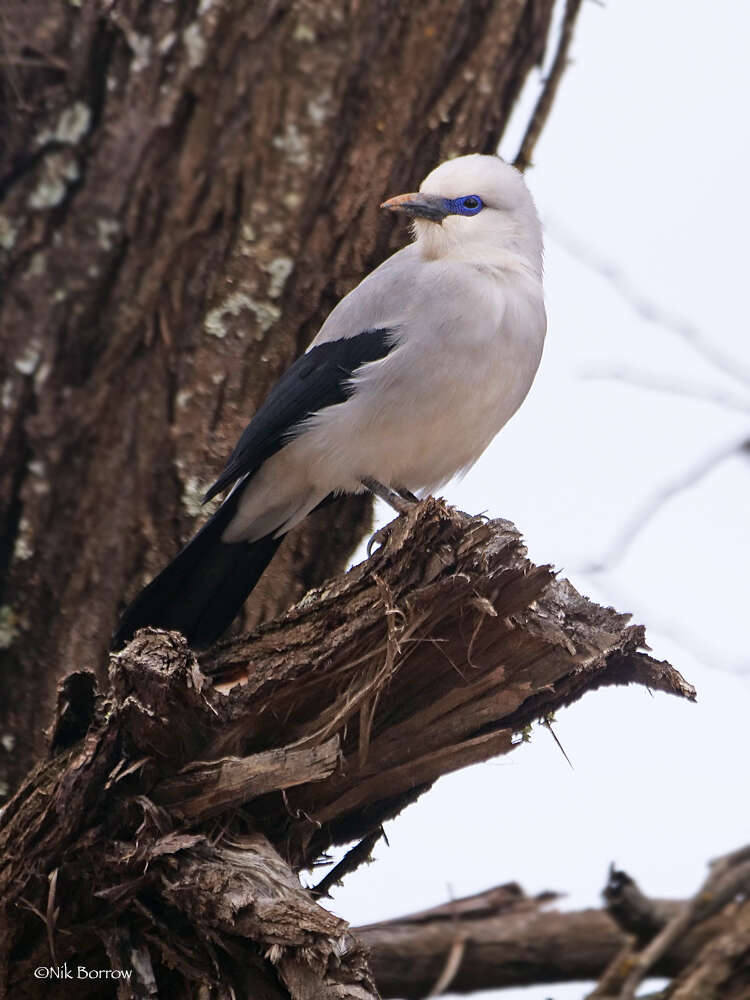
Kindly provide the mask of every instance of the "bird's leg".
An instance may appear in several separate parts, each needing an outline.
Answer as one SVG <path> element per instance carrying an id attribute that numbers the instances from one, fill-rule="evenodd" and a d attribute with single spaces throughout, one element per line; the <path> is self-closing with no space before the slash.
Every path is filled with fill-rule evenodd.
<path id="1" fill-rule="evenodd" d="M 367 558 L 369 559 L 375 546 L 383 546 L 387 541 L 391 532 L 390 525 L 385 525 L 374 532 L 373 533 L 368 541 L 366 551 Z"/>
<path id="2" fill-rule="evenodd" d="M 419 498 L 406 488 L 402 486 L 396 486 L 396 492 L 399 496 L 413 505 L 419 503 Z"/>
<path id="3" fill-rule="evenodd" d="M 361 479 L 362 484 L 372 493 L 390 505 L 397 513 L 402 514 L 407 513 L 419 500 L 412 493 L 404 488 L 400 487 L 395 491 L 375 480 L 369 477 Z M 373 533 L 368 543 L 367 550 L 367 556 L 369 559 L 374 545 L 381 545 L 385 543 L 390 533 L 390 526 L 386 525 Z"/>
<path id="4" fill-rule="evenodd" d="M 364 477 L 361 481 L 364 486 L 372 493 L 384 501 L 398 513 L 401 514 L 407 513 L 418 500 L 410 494 L 407 498 L 402 494 L 393 490 L 370 477 Z"/>

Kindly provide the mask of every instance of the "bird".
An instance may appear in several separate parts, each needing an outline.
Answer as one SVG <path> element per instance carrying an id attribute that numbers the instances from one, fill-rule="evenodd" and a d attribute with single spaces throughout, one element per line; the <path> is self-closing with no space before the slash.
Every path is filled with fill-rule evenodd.
<path id="1" fill-rule="evenodd" d="M 540 364 L 546 331 L 541 223 L 522 173 L 498 156 L 473 153 L 446 160 L 430 172 L 416 191 L 387 199 L 380 208 L 411 220 L 412 240 L 368 275 L 335 306 L 308 347 L 278 380 L 243 432 L 219 477 L 205 494 L 204 503 L 225 492 L 225 498 L 211 518 L 125 610 L 112 641 L 118 649 L 140 628 L 148 626 L 180 631 L 194 649 L 211 646 L 229 626 L 275 554 L 283 536 L 318 507 L 342 495 L 370 491 L 400 510 L 468 470 L 524 401 Z"/>

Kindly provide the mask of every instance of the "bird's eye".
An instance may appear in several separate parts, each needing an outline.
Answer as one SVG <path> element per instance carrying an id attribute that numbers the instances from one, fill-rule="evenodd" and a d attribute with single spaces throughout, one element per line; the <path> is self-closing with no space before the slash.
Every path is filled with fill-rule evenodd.
<path id="1" fill-rule="evenodd" d="M 483 207 L 482 199 L 477 195 L 469 195 L 454 200 L 454 213 L 464 215 L 476 215 Z"/>

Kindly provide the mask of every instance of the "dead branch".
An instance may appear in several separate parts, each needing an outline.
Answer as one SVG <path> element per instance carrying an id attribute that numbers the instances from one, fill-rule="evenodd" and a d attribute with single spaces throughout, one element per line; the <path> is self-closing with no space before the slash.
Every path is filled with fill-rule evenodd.
<path id="1" fill-rule="evenodd" d="M 452 969 L 450 989 L 456 993 L 534 984 L 597 979 L 628 943 L 629 936 L 606 910 L 560 911 L 549 907 L 558 897 L 552 892 L 529 898 L 516 883 L 511 883 L 425 911 L 353 929 L 356 935 L 370 951 L 370 964 L 382 997 L 420 998 L 429 995 L 430 988 L 452 957 L 459 956 Z M 654 970 L 657 975 L 674 976 L 684 969 L 702 947 L 730 929 L 730 918 L 721 916 L 691 932 L 664 952 Z M 648 907 L 658 915 L 651 937 L 685 907 L 682 900 L 650 900 L 634 887 L 640 898 L 640 911 Z"/>
<path id="2" fill-rule="evenodd" d="M 694 959 L 668 987 L 664 995 L 664 1000 L 705 1000 L 709 997 L 719 1000 L 744 1000 L 748 995 L 748 984 L 750 980 L 750 903 L 745 897 L 744 902 L 732 904 L 726 909 L 733 914 L 724 932 L 715 936 L 695 955 Z"/>
<path id="3" fill-rule="evenodd" d="M 132 995 L 153 995 L 153 988 L 187 998 L 210 986 L 215 996 L 244 995 L 299 998 L 376 997 L 364 952 L 343 921 L 329 914 L 301 887 L 296 873 L 312 866 L 332 845 L 369 837 L 445 773 L 514 749 L 525 726 L 602 685 L 636 683 L 692 699 L 695 692 L 672 667 L 645 654 L 645 632 L 622 614 L 593 604 L 548 568 L 532 565 L 512 524 L 467 517 L 430 498 L 394 523 L 387 541 L 369 560 L 307 597 L 280 619 L 206 653 L 199 662 L 176 634 L 145 630 L 110 662 L 110 691 L 99 695 L 85 670 L 65 680 L 49 756 L 27 779 L 0 819 L 0 988 L 20 998 L 49 993 L 32 975 L 37 966 L 69 961 L 95 968 L 132 968 L 140 986 Z M 77 981 L 75 996 L 97 995 Z"/>
<path id="4" fill-rule="evenodd" d="M 738 898 L 746 899 L 750 894 L 750 845 L 713 862 L 708 876 L 694 897 L 682 905 L 661 927 L 656 934 L 647 935 L 645 945 L 636 943 L 625 951 L 605 976 L 592 997 L 620 1000 L 633 1000 L 638 986 L 666 953 L 692 929 L 708 920 Z M 724 995 L 720 993 L 712 993 L 704 987 L 704 992 L 687 992 L 686 982 L 716 977 L 716 951 L 727 953 L 734 952 L 747 963 L 750 956 L 750 914 L 746 913 L 744 919 L 733 926 L 725 927 L 720 944 L 713 940 L 706 948 L 713 960 L 707 963 L 704 956 L 697 962 L 697 969 L 690 967 L 676 996 L 698 998 Z"/>
<path id="5" fill-rule="evenodd" d="M 653 300 L 641 290 L 620 265 L 586 244 L 557 220 L 545 216 L 545 229 L 547 236 L 560 244 L 569 254 L 608 282 L 643 320 L 653 323 L 662 330 L 676 335 L 686 343 L 712 367 L 740 383 L 747 389 L 750 385 L 750 369 L 739 356 L 723 350 L 711 332 L 702 329 L 690 319 L 672 311 Z"/>
<path id="6" fill-rule="evenodd" d="M 668 900 L 653 899 L 645 895 L 634 880 L 626 873 L 611 866 L 608 881 L 602 893 L 609 914 L 624 932 L 635 937 L 637 943 L 640 948 L 653 939 L 684 904 Z"/>

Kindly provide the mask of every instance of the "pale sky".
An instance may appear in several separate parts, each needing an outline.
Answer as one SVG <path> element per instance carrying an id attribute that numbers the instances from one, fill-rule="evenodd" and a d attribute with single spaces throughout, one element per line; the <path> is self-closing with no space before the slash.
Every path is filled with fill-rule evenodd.
<path id="1" fill-rule="evenodd" d="M 541 371 L 524 407 L 464 480 L 444 490 L 447 499 L 464 510 L 511 518 L 525 534 L 532 559 L 561 566 L 581 590 L 645 623 L 655 655 L 669 659 L 699 691 L 697 706 L 637 688 L 600 690 L 559 715 L 556 731 L 575 767 L 571 771 L 547 733 L 536 729 L 531 744 L 504 758 L 448 777 L 386 828 L 391 847 L 378 846 L 376 863 L 347 878 L 330 907 L 355 925 L 416 910 L 514 879 L 530 892 L 552 889 L 568 892 L 566 907 L 598 906 L 610 860 L 630 871 L 649 895 L 684 896 L 698 887 L 709 859 L 750 840 L 750 816 L 739 790 L 750 751 L 750 655 L 747 651 L 750 459 L 724 460 L 694 488 L 679 494 L 656 516 L 622 560 L 598 577 L 587 572 L 649 498 L 730 443 L 750 436 L 749 382 L 720 372 L 662 324 L 647 320 L 629 300 L 636 294 L 669 316 L 693 325 L 740 372 L 750 370 L 750 340 L 746 321 L 749 131 L 740 102 L 750 87 L 746 46 L 750 31 L 750 6 L 731 0 L 713 2 L 614 0 L 583 7 L 566 77 L 527 178 L 547 228 L 546 278 L 549 330 Z M 622 370 L 734 401 L 736 409 L 587 376 Z M 579 985 L 484 993 L 502 1000 L 578 1000 L 586 991 Z M 618 269 L 628 298 L 571 251 L 571 245 Z M 517 127 L 500 148 L 507 157 L 516 152 Z"/>

